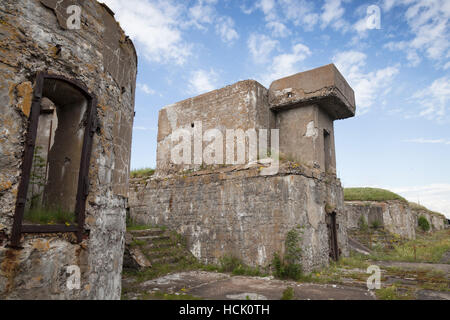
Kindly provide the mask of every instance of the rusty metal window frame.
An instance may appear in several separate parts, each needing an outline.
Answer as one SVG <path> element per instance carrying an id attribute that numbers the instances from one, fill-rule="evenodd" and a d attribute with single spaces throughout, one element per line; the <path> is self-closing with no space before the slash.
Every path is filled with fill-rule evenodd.
<path id="1" fill-rule="evenodd" d="M 81 82 L 58 75 L 55 75 L 43 72 L 37 74 L 33 95 L 31 110 L 29 120 L 22 165 L 22 173 L 17 196 L 10 247 L 20 248 L 20 243 L 22 234 L 27 233 L 62 233 L 75 232 L 79 244 L 83 239 L 85 216 L 86 201 L 89 191 L 89 170 L 93 139 L 96 129 L 96 113 L 97 99 Z M 23 220 L 32 166 L 41 106 L 42 95 L 44 87 L 44 83 L 46 79 L 64 81 L 80 91 L 86 98 L 88 102 L 87 109 L 87 121 L 85 129 L 82 150 L 77 191 L 75 213 L 77 226 L 67 226 L 63 224 L 51 225 L 23 225 Z"/>

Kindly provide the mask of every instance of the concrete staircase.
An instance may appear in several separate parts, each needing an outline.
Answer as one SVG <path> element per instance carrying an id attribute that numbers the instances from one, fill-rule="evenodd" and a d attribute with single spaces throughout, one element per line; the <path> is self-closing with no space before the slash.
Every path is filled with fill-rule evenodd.
<path id="1" fill-rule="evenodd" d="M 124 269 L 136 269 L 149 268 L 156 265 L 169 264 L 175 264 L 184 259 L 195 259 L 189 251 L 185 248 L 185 244 L 183 238 L 174 232 L 168 231 L 163 228 L 153 227 L 148 229 L 138 230 L 131 230 L 126 233 L 126 246 L 124 258 Z"/>

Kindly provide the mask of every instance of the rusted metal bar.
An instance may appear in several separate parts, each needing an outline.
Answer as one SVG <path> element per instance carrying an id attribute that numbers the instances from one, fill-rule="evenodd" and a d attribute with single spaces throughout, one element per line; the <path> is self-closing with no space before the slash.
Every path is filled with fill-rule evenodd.
<path id="1" fill-rule="evenodd" d="M 38 73 L 36 79 L 35 87 L 33 93 L 32 103 L 26 140 L 21 171 L 21 179 L 19 185 L 17 196 L 11 240 L 10 246 L 16 248 L 20 247 L 20 242 L 22 230 L 22 224 L 25 208 L 29 183 L 33 160 L 37 132 L 40 112 L 40 108 L 44 81 L 44 73 Z"/>
<path id="2" fill-rule="evenodd" d="M 80 168 L 79 174 L 76 209 L 76 216 L 79 228 L 77 234 L 78 243 L 82 241 L 84 228 L 85 214 L 86 202 L 89 191 L 89 170 L 93 139 L 96 129 L 96 115 L 97 99 L 92 96 L 89 102 L 87 122 L 85 130 Z"/>
<path id="3" fill-rule="evenodd" d="M 55 233 L 74 232 L 78 232 L 78 226 L 74 225 L 69 226 L 63 225 L 22 225 L 22 233 Z"/>

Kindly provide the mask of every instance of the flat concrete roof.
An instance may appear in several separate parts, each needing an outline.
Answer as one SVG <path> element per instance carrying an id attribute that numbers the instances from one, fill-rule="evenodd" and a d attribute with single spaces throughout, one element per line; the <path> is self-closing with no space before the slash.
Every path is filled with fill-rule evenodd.
<path id="1" fill-rule="evenodd" d="M 269 98 L 270 108 L 275 111 L 299 107 L 310 104 L 317 104 L 322 108 L 334 119 L 343 119 L 353 117 L 356 109 L 354 92 L 337 68 L 333 63 L 325 66 L 300 73 L 274 81 L 271 85 L 269 91 Z"/>

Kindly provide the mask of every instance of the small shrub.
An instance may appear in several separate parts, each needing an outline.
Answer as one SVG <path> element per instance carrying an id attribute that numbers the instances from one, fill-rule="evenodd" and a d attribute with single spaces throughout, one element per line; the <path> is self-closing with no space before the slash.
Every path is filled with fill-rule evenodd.
<path id="1" fill-rule="evenodd" d="M 382 224 L 379 220 L 374 220 L 376 221 L 373 221 L 371 226 L 373 227 L 371 228 L 377 229 L 381 227 L 382 225 Z"/>
<path id="2" fill-rule="evenodd" d="M 272 262 L 272 266 L 274 269 L 275 276 L 282 279 L 288 279 L 299 280 L 302 275 L 302 267 L 300 263 L 302 254 L 302 251 L 300 246 L 301 240 L 301 232 L 298 227 L 288 232 L 285 244 L 286 251 L 283 260 L 278 253 L 275 253 Z"/>
<path id="3" fill-rule="evenodd" d="M 255 268 L 248 266 L 242 262 L 239 258 L 230 255 L 226 255 L 220 259 L 220 266 L 219 271 L 222 272 L 229 272 L 233 274 L 234 275 L 239 275 L 258 276 L 262 275 L 262 272 L 258 269 L 260 268 Z"/>
<path id="4" fill-rule="evenodd" d="M 294 297 L 294 289 L 291 287 L 289 287 L 285 289 L 282 296 L 281 300 L 292 300 Z"/>
<path id="5" fill-rule="evenodd" d="M 239 268 L 241 264 L 241 261 L 237 257 L 229 255 L 224 255 L 220 260 L 220 268 L 221 272 L 233 272 L 234 270 Z"/>
<path id="6" fill-rule="evenodd" d="M 420 216 L 418 219 L 418 225 L 421 229 L 422 231 L 426 232 L 430 230 L 430 225 L 428 221 L 424 216 Z"/>
<path id="7" fill-rule="evenodd" d="M 368 224 L 366 220 L 364 215 L 361 215 L 358 221 L 358 225 L 360 230 L 365 232 L 366 231 L 368 230 Z"/>

